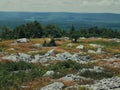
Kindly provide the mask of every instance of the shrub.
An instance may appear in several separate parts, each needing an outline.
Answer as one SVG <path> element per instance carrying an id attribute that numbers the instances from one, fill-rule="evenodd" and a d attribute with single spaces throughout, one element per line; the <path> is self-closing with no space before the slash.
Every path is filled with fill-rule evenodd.
<path id="1" fill-rule="evenodd" d="M 4 63 L 0 63 L 0 90 L 18 90 L 19 85 L 23 85 L 24 83 L 32 81 L 37 78 L 41 78 L 41 75 L 42 77 L 45 72 L 46 72 L 43 66 L 38 66 L 34 64 L 30 63 L 22 62 L 6 62 Z"/>
<path id="2" fill-rule="evenodd" d="M 86 70 L 88 71 L 82 72 L 78 75 L 88 78 L 97 79 L 109 78 L 113 76 L 113 74 L 109 72 L 98 72 L 92 71 Z"/>
<path id="3" fill-rule="evenodd" d="M 51 47 L 52 46 L 57 46 L 54 39 L 52 38 L 48 44 L 46 41 L 44 41 L 43 46 L 47 46 Z"/>
<path id="4" fill-rule="evenodd" d="M 55 40 L 52 38 L 50 42 L 49 41 L 48 46 L 56 46 Z"/>
<path id="5" fill-rule="evenodd" d="M 68 60 L 67 61 L 57 62 L 56 64 L 52 65 L 51 64 L 50 70 L 52 70 L 56 72 L 60 72 L 60 74 L 59 75 L 55 74 L 54 77 L 54 78 L 58 78 L 66 75 L 72 73 L 76 73 L 80 70 L 78 69 L 86 68 L 90 68 L 91 66 L 91 68 L 95 65 L 93 63 L 83 64 L 77 63 L 76 61 Z"/>

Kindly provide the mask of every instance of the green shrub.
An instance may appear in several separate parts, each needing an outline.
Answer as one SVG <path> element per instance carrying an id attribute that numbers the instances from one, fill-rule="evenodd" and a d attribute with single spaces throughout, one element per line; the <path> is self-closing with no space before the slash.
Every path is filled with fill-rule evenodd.
<path id="1" fill-rule="evenodd" d="M 43 66 L 38 66 L 34 64 L 25 62 L 7 62 L 5 63 L 0 63 L 0 90 L 11 90 L 16 89 L 18 90 L 19 85 L 23 85 L 24 83 L 32 81 L 36 78 L 38 78 L 42 77 L 45 72 L 46 72 Z"/>
<path id="2" fill-rule="evenodd" d="M 55 64 L 50 66 L 50 70 L 52 70 L 56 72 L 60 72 L 60 74 L 59 75 L 55 74 L 54 77 L 55 78 L 61 77 L 67 75 L 65 74 L 76 73 L 81 69 L 84 68 L 92 68 L 95 64 L 94 63 L 82 64 L 75 62 L 77 61 L 68 60 L 66 61 L 58 62 Z"/>
<path id="3" fill-rule="evenodd" d="M 86 70 L 88 71 L 82 72 L 78 75 L 88 78 L 97 79 L 109 78 L 113 76 L 114 75 L 110 72 L 98 72 L 92 71 Z"/>
<path id="4" fill-rule="evenodd" d="M 52 37 L 50 41 L 50 42 L 47 43 L 46 41 L 43 42 L 43 46 L 45 46 L 46 48 L 46 46 L 50 47 L 53 46 L 57 46 L 54 39 Z"/>

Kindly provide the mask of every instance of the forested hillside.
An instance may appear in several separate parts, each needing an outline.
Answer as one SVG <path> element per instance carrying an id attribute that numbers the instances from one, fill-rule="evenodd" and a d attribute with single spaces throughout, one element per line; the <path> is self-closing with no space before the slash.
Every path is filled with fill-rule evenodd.
<path id="1" fill-rule="evenodd" d="M 41 11 L 41 13 L 33 12 L 0 12 L 0 26 L 4 26 L 15 27 L 22 24 L 36 20 L 39 22 L 40 22 L 44 25 L 50 24 L 54 24 L 62 28 L 63 29 L 69 30 L 70 25 L 73 24 L 74 24 L 77 29 L 82 27 L 83 28 L 88 28 L 96 26 L 104 28 L 104 27 L 106 28 L 119 29 L 120 27 L 120 14 L 104 13 L 72 13 L 56 12 L 46 12 L 42 13 Z"/>

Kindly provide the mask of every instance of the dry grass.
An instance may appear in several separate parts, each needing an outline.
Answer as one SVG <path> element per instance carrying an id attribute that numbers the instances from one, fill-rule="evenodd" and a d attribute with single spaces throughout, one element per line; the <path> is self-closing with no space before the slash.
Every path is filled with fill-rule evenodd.
<path id="1" fill-rule="evenodd" d="M 84 39 L 85 40 L 80 39 L 79 38 L 78 43 L 73 43 L 72 42 L 73 46 L 72 48 L 68 47 L 67 48 L 67 44 L 71 43 L 71 41 L 69 40 L 65 41 L 67 40 L 61 39 L 56 39 L 56 41 L 55 41 L 57 45 L 57 47 L 45 47 L 39 48 L 33 47 L 33 43 L 34 44 L 38 43 L 43 44 L 43 43 L 45 39 L 48 43 L 50 40 L 50 38 L 40 38 L 36 39 L 31 39 L 29 43 L 19 43 L 15 45 L 9 45 L 14 42 L 15 42 L 15 40 L 11 40 L 1 41 L 0 43 L 0 47 L 1 51 L 10 53 L 14 53 L 21 52 L 26 53 L 30 51 L 36 51 L 40 54 L 43 54 L 52 49 L 55 49 L 56 53 L 70 52 L 71 53 L 86 52 L 90 49 L 95 50 L 96 52 L 97 48 L 93 47 L 92 47 L 88 44 L 92 43 L 105 44 L 105 48 L 104 46 L 103 51 L 107 52 L 105 53 L 105 54 L 95 55 L 95 54 L 90 56 L 94 57 L 92 58 L 95 59 L 101 59 L 106 57 L 106 56 L 112 57 L 114 54 L 119 53 L 120 53 L 120 46 L 119 48 L 120 43 L 115 43 L 111 41 L 108 41 L 110 40 L 105 38 L 101 39 L 92 38 Z M 86 47 L 82 50 L 77 49 L 75 48 L 79 45 L 83 45 Z M 16 50 L 9 50 L 10 48 L 14 48 Z M 111 44 L 109 46 L 109 43 L 113 43 Z M 36 54 L 38 53 L 34 53 L 32 54 Z M 107 53 L 107 55 L 106 54 Z"/>
<path id="2" fill-rule="evenodd" d="M 62 81 L 62 83 L 63 83 L 65 87 L 72 86 L 76 84 L 74 81 Z"/>
<path id="3" fill-rule="evenodd" d="M 40 88 L 45 86 L 49 84 L 50 84 L 50 80 L 52 80 L 48 77 L 44 77 L 42 78 L 37 78 L 34 80 L 30 82 L 25 83 L 25 86 L 30 86 L 30 88 L 25 89 L 27 90 L 36 90 L 40 89 Z"/>

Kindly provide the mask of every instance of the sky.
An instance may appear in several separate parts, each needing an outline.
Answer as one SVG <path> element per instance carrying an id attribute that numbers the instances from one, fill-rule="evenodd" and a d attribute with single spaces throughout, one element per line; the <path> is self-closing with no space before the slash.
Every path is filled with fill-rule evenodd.
<path id="1" fill-rule="evenodd" d="M 120 13 L 120 0 L 0 0 L 0 11 L 18 11 L 27 12 L 25 11 L 30 12 L 76 12 L 80 13 L 78 12 L 96 13 Z"/>

